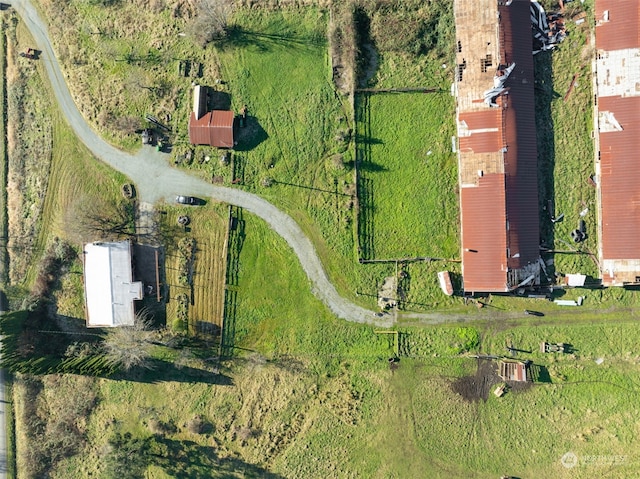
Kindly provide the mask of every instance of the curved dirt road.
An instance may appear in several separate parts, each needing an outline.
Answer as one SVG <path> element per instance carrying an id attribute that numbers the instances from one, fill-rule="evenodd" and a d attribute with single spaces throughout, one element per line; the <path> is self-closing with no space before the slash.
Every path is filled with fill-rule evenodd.
<path id="1" fill-rule="evenodd" d="M 166 156 L 145 147 L 135 155 L 131 155 L 112 146 L 98 136 L 85 121 L 72 99 L 49 39 L 47 29 L 33 4 L 27 0 L 11 0 L 11 4 L 20 16 L 33 36 L 38 49 L 42 51 L 41 57 L 54 91 L 57 102 L 68 122 L 79 138 L 95 156 L 130 178 L 136 185 L 139 196 L 143 202 L 154 203 L 163 198 L 170 198 L 178 194 L 186 194 L 211 198 L 241 207 L 265 220 L 273 230 L 285 239 L 298 257 L 303 268 L 311 282 L 313 292 L 338 317 L 349 321 L 386 326 L 393 324 L 392 317 L 379 317 L 373 312 L 354 304 L 340 296 L 335 288 L 330 282 L 311 242 L 292 218 L 267 201 L 258 196 L 236 189 L 214 186 L 171 167 Z"/>

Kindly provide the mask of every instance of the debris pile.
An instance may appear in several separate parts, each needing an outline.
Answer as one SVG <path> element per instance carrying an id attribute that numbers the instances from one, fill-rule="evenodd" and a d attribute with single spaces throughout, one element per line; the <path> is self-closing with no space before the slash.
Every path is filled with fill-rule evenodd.
<path id="1" fill-rule="evenodd" d="M 536 1 L 532 1 L 530 6 L 532 26 L 534 40 L 533 43 L 533 54 L 554 49 L 556 45 L 563 41 L 567 35 L 564 16 L 560 13 L 547 14 L 541 5 Z"/>
<path id="2" fill-rule="evenodd" d="M 495 101 L 495 100 L 500 94 L 506 90 L 505 86 L 504 86 L 507 79 L 515 67 L 516 63 L 512 63 L 510 66 L 501 70 L 499 69 L 496 76 L 494 76 L 493 84 L 493 88 L 485 91 L 483 94 L 484 98 L 484 102 L 491 107 L 499 107 Z"/>

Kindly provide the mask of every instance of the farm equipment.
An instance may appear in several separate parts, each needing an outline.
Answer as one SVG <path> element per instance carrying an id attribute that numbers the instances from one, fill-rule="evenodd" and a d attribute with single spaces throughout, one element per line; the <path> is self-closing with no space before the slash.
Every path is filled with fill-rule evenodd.
<path id="1" fill-rule="evenodd" d="M 563 343 L 552 343 L 542 342 L 540 346 L 540 351 L 543 353 L 565 353 L 566 351 L 565 344 Z"/>
<path id="2" fill-rule="evenodd" d="M 153 141 L 153 131 L 147 128 L 142 131 L 141 140 L 142 138 L 142 144 L 144 145 L 148 145 L 152 143 Z"/>

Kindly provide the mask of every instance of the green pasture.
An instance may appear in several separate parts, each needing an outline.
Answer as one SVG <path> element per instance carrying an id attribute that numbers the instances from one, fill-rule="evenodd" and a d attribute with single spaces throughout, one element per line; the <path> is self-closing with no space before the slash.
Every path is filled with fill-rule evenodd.
<path id="1" fill-rule="evenodd" d="M 451 137 L 455 134 L 454 123 L 455 108 L 453 98 L 446 94 L 363 94 L 358 97 L 357 112 L 358 169 L 366 183 L 360 209 L 373 209 L 373 231 L 371 259 L 377 258 L 384 259 L 424 256 L 442 258 L 455 258 L 459 253 L 457 186 L 457 159 L 451 148 Z"/>

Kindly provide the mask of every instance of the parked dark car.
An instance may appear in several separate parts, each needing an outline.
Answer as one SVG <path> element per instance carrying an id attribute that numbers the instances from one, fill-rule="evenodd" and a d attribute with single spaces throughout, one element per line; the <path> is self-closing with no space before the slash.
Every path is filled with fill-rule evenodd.
<path id="1" fill-rule="evenodd" d="M 194 206 L 203 204 L 202 203 L 202 201 L 197 198 L 191 196 L 187 196 L 179 195 L 176 198 L 176 203 L 180 204 L 189 205 L 194 205 Z"/>
<path id="2" fill-rule="evenodd" d="M 540 317 L 544 316 L 544 313 L 537 311 L 530 310 L 526 310 L 523 312 L 527 315 L 539 316 Z"/>

